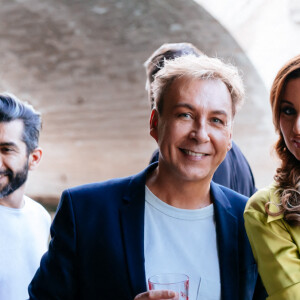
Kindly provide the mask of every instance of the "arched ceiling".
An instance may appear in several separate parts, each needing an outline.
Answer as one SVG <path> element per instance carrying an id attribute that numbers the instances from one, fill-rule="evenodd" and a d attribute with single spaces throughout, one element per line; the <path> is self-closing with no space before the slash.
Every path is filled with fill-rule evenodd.
<path id="1" fill-rule="evenodd" d="M 146 101 L 144 86 L 145 77 L 142 64 L 152 51 L 164 42 L 192 42 L 210 56 L 218 56 L 237 65 L 243 73 L 247 89 L 247 102 L 236 121 L 235 138 L 247 154 L 258 178 L 262 178 L 266 173 L 260 173 L 260 164 L 266 162 L 264 155 L 257 156 L 260 144 L 265 143 L 267 134 L 263 127 L 265 114 L 259 103 L 267 99 L 265 88 L 252 65 L 239 46 L 227 31 L 206 11 L 193 1 L 183 0 L 87 0 L 83 1 L 65 0 L 49 0 L 45 1 L 33 0 L 1 0 L 0 21 L 0 65 L 0 89 L 15 93 L 19 98 L 31 102 L 43 115 L 43 130 L 41 136 L 41 145 L 44 149 L 44 156 L 41 164 L 37 170 L 31 173 L 27 188 L 28 194 L 39 199 L 52 199 L 56 202 L 63 189 L 76 185 L 134 173 L 144 168 L 155 146 L 148 132 L 149 107 Z M 262 135 L 255 140 L 258 130 Z"/>

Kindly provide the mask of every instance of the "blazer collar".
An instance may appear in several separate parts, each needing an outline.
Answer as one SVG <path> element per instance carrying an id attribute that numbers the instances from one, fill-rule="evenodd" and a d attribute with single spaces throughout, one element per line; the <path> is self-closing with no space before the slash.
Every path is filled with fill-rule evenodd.
<path id="1" fill-rule="evenodd" d="M 132 295 L 132 299 L 138 294 L 147 290 L 146 283 L 144 261 L 144 222 L 145 200 L 145 186 L 147 173 L 150 172 L 157 167 L 157 162 L 149 166 L 143 171 L 133 176 L 127 187 L 123 197 L 124 203 L 120 210 L 121 224 L 123 235 L 125 251 L 125 255 L 127 259 L 129 278 L 131 283 Z"/>
<path id="2" fill-rule="evenodd" d="M 219 186 L 215 183 L 211 181 L 211 194 L 213 199 L 215 214 L 217 236 L 219 259 L 220 266 L 221 284 L 222 300 L 229 300 L 238 299 L 238 280 L 239 276 L 238 255 L 238 223 L 237 219 L 232 212 L 231 205 L 227 197 Z"/>
<path id="3" fill-rule="evenodd" d="M 144 263 L 144 222 L 145 200 L 145 187 L 147 174 L 157 167 L 157 162 L 149 166 L 143 171 L 132 177 L 124 194 L 124 205 L 120 211 L 125 251 L 125 255 L 127 259 L 128 270 L 132 291 L 132 298 L 138 294 L 147 290 Z M 231 205 L 227 197 L 218 185 L 211 181 L 211 194 L 213 199 L 215 214 L 219 257 L 221 277 L 222 300 L 229 300 L 238 299 L 238 269 L 238 228 L 237 219 L 231 211 Z"/>

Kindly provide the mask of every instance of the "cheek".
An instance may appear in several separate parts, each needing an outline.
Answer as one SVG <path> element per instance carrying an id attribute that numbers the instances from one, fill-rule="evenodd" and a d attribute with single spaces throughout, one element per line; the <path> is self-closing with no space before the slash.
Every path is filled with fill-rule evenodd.
<path id="1" fill-rule="evenodd" d="M 228 149 L 229 145 L 231 148 L 231 132 L 227 131 L 221 131 L 214 135 L 214 141 L 218 146 L 219 150 L 226 152 L 230 149 Z"/>
<path id="2" fill-rule="evenodd" d="M 164 125 L 161 129 L 161 136 L 165 139 L 169 139 L 167 140 L 173 139 L 171 140 L 179 138 L 183 136 L 188 132 L 188 127 L 183 124 L 181 124 L 177 122 L 168 122 L 170 123 L 165 123 Z"/>
<path id="3" fill-rule="evenodd" d="M 286 138 L 289 134 L 290 133 L 292 128 L 291 123 L 292 122 L 288 122 L 282 118 L 280 120 L 280 130 L 284 138 L 285 141 L 286 139 Z"/>

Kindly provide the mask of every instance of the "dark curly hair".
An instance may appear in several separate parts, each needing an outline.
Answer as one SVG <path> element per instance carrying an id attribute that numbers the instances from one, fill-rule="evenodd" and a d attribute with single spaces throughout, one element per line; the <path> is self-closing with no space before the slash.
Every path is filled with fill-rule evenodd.
<path id="1" fill-rule="evenodd" d="M 274 80 L 272 87 L 271 86 L 270 101 L 272 110 L 273 120 L 276 132 L 280 135 L 275 145 L 275 150 L 281 161 L 281 166 L 276 171 L 274 178 L 277 185 L 277 192 L 280 198 L 279 213 L 270 213 L 269 208 L 270 202 L 265 205 L 266 211 L 269 215 L 278 215 L 283 213 L 285 221 L 292 225 L 300 225 L 300 163 L 287 147 L 282 133 L 280 129 L 280 114 L 281 112 L 280 107 L 282 98 L 288 81 L 292 79 L 300 78 L 300 54 L 286 63 L 279 71 Z"/>

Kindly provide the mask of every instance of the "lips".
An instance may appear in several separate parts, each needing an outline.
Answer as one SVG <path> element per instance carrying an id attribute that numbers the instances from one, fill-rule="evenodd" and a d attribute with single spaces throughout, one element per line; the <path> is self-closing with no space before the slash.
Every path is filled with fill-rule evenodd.
<path id="1" fill-rule="evenodd" d="M 296 138 L 292 140 L 296 147 L 299 148 L 300 148 L 300 138 Z"/>
<path id="2" fill-rule="evenodd" d="M 190 156 L 197 157 L 203 157 L 209 155 L 206 153 L 200 152 L 196 152 L 186 149 L 180 149 L 181 151 Z"/>
<path id="3" fill-rule="evenodd" d="M 1 180 L 7 177 L 9 177 L 7 173 L 8 172 L 0 172 L 0 180 L 3 181 Z"/>

